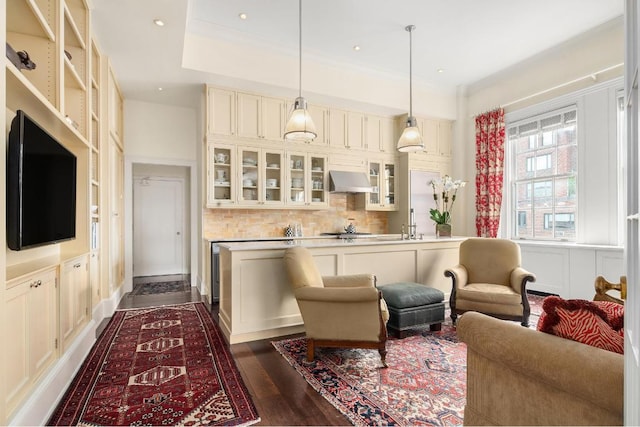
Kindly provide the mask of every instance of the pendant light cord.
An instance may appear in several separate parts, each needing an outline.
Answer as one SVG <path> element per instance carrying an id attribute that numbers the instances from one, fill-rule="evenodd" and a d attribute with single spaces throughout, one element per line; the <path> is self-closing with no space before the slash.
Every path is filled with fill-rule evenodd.
<path id="1" fill-rule="evenodd" d="M 409 116 L 413 118 L 412 109 L 412 34 L 413 26 L 411 25 L 407 27 L 407 31 L 409 32 L 410 38 L 410 59 L 409 63 L 410 67 L 410 107 Z"/>
<path id="2" fill-rule="evenodd" d="M 299 0 L 299 97 L 302 97 L 301 93 L 302 83 L 302 0 Z"/>

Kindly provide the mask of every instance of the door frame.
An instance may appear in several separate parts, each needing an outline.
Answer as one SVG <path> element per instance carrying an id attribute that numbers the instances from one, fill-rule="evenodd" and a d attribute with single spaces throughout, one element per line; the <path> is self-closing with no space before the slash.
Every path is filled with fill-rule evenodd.
<path id="1" fill-rule="evenodd" d="M 124 164 L 124 240 L 125 274 L 124 278 L 123 293 L 131 292 L 133 287 L 133 184 L 133 165 L 138 163 L 162 166 L 181 166 L 189 169 L 188 177 L 189 181 L 189 193 L 184 196 L 188 200 L 190 229 L 188 230 L 189 236 L 189 266 L 191 286 L 198 286 L 198 244 L 200 240 L 197 235 L 198 231 L 198 222 L 197 195 L 198 187 L 196 163 L 194 161 L 130 156 L 125 155 Z"/>

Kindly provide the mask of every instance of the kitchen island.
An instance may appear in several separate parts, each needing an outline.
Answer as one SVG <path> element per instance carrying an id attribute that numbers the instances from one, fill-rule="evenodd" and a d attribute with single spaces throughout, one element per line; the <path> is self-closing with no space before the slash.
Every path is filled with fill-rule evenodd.
<path id="1" fill-rule="evenodd" d="M 313 239 L 220 243 L 220 286 L 219 319 L 222 330 L 231 344 L 304 332 L 304 326 L 297 304 L 290 287 L 282 258 L 286 249 L 294 245 L 308 247 L 322 275 L 333 275 L 371 273 L 376 275 L 378 285 L 403 281 L 416 282 L 439 289 L 444 292 L 447 299 L 451 288 L 451 281 L 444 276 L 444 270 L 457 264 L 459 244 L 466 239 L 456 237 L 444 239 L 426 238 L 422 240 L 401 240 L 397 235 L 376 235 L 365 238 L 349 239 Z"/>

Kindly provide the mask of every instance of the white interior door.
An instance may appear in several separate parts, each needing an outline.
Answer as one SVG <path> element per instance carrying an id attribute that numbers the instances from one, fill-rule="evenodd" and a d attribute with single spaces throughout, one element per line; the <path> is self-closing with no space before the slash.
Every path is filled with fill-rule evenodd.
<path id="1" fill-rule="evenodd" d="M 187 273 L 184 254 L 185 242 L 185 207 L 184 202 L 185 184 L 184 180 L 178 178 L 152 177 L 138 177 L 134 179 L 133 200 L 133 276 L 139 276 L 181 274 Z"/>

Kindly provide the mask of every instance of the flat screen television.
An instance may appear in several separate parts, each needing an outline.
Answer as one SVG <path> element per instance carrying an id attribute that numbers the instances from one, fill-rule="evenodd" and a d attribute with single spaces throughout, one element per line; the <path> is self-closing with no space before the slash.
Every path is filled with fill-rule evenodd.
<path id="1" fill-rule="evenodd" d="M 8 140 L 7 163 L 7 246 L 13 251 L 66 241 L 76 237 L 76 188 L 77 160 L 75 156 L 22 111 L 18 110 L 11 124 Z"/>

